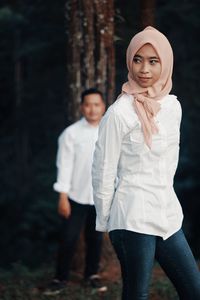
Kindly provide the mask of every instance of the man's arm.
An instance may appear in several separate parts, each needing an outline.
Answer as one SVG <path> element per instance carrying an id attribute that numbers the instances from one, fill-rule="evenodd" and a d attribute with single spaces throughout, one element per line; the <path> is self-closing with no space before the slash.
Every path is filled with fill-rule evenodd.
<path id="1" fill-rule="evenodd" d="M 68 197 L 68 193 L 70 189 L 72 172 L 73 172 L 74 150 L 74 143 L 72 138 L 68 132 L 69 131 L 64 131 L 59 138 L 57 157 L 57 180 L 55 184 L 54 185 L 54 190 L 58 192 L 59 193 L 58 204 L 58 213 L 62 216 L 66 218 L 70 217 L 71 211 L 71 206 Z"/>

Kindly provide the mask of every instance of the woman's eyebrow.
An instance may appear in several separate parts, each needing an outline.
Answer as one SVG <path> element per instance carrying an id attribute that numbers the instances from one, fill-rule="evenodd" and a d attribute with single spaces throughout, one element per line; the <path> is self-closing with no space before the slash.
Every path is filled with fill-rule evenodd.
<path id="1" fill-rule="evenodd" d="M 151 56 L 153 57 L 149 57 L 149 59 L 158 59 L 159 61 L 159 57 L 157 56 Z"/>
<path id="2" fill-rule="evenodd" d="M 151 56 L 153 57 L 148 57 L 148 59 L 158 59 L 159 61 L 159 57 L 157 56 Z M 137 54 L 133 57 L 136 58 L 142 58 L 144 57 L 138 54 Z"/>

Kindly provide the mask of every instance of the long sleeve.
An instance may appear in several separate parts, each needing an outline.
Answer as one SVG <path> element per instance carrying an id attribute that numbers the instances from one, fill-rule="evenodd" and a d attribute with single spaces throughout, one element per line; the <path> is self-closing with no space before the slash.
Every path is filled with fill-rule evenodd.
<path id="1" fill-rule="evenodd" d="M 180 102 L 177 102 L 177 114 L 178 116 L 179 128 L 181 123 L 182 117 L 182 110 Z"/>
<path id="2" fill-rule="evenodd" d="M 106 231 L 112 202 L 115 188 L 115 179 L 116 181 L 118 163 L 120 155 L 122 138 L 123 136 L 123 128 L 122 124 L 119 119 L 115 114 L 114 111 L 109 109 L 107 113 L 102 120 L 100 124 L 99 131 L 99 136 L 96 144 L 93 161 L 92 174 L 93 194 L 95 206 L 97 214 L 96 225 L 96 230 L 101 231 Z"/>
<path id="3" fill-rule="evenodd" d="M 72 173 L 73 169 L 74 153 L 74 143 L 72 138 L 67 130 L 65 130 L 60 136 L 58 140 L 58 148 L 56 164 L 57 166 L 57 180 L 53 187 L 55 191 L 68 193 L 70 189 Z"/>
<path id="4" fill-rule="evenodd" d="M 179 153 L 180 145 L 179 147 L 180 143 L 180 129 L 182 117 L 182 110 L 180 102 L 177 101 L 176 104 L 177 102 L 176 112 L 177 118 L 178 128 L 178 132 L 179 138 L 178 136 L 179 142 L 179 144 L 177 148 L 176 147 L 176 152 L 174 158 L 174 174 L 175 176 L 175 172 L 176 172 L 179 160 Z"/>

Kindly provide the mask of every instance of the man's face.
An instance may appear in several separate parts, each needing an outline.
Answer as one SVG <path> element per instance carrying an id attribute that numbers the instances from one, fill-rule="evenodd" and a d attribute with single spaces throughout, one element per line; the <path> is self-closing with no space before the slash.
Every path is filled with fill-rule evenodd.
<path id="1" fill-rule="evenodd" d="M 105 110 L 105 105 L 102 98 L 100 94 L 95 94 L 95 93 L 93 94 L 85 95 L 83 103 L 81 105 L 81 111 L 83 115 L 89 123 L 99 123 L 103 114 L 104 114 Z"/>

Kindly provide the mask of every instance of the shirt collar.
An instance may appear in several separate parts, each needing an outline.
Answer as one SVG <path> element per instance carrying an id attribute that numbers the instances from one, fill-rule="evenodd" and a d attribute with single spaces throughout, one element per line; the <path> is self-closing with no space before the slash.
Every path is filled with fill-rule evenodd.
<path id="1" fill-rule="evenodd" d="M 94 126 L 87 121 L 85 117 L 83 117 L 82 116 L 81 121 L 83 124 L 84 125 L 91 128 L 96 129 L 100 126 L 99 125 L 95 126 Z"/>

